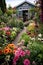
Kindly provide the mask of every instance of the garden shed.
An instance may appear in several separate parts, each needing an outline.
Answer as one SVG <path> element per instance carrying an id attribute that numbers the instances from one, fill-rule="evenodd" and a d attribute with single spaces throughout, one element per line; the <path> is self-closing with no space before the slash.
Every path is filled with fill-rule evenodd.
<path id="1" fill-rule="evenodd" d="M 25 1 L 20 4 L 21 5 L 16 6 L 16 8 L 18 12 L 17 13 L 17 17 L 24 19 L 23 20 L 23 21 L 27 21 L 29 19 L 31 15 L 29 11 L 29 9 L 34 7 L 36 6 L 31 3 L 27 1 Z"/>

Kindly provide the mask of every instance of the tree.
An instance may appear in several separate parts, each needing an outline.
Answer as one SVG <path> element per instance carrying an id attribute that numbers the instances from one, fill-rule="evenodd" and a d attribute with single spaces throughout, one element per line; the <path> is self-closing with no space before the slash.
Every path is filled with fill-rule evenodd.
<path id="1" fill-rule="evenodd" d="M 6 5 L 5 0 L 0 0 L 0 7 L 3 13 L 5 13 L 6 9 Z"/>
<path id="2" fill-rule="evenodd" d="M 37 4 L 41 4 L 39 6 L 41 10 L 40 14 L 40 18 L 43 23 L 43 0 L 37 0 L 36 3 Z"/>

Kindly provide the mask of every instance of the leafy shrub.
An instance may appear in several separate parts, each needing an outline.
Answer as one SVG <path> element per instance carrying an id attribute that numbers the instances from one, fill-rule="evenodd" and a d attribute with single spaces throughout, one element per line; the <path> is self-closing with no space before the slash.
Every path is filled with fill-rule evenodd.
<path id="1" fill-rule="evenodd" d="M 10 37 L 10 38 L 12 42 L 15 38 L 17 34 L 15 31 L 12 31 Z"/>
<path id="2" fill-rule="evenodd" d="M 22 21 L 19 21 L 19 26 L 22 30 L 24 27 L 24 25 Z"/>
<path id="3" fill-rule="evenodd" d="M 30 39 L 30 37 L 25 33 L 23 33 L 20 39 L 20 41 L 22 40 L 26 41 L 24 43 L 25 46 L 27 46 L 28 42 Z"/>
<path id="4" fill-rule="evenodd" d="M 16 27 L 22 29 L 24 28 L 24 23 L 20 20 L 18 20 L 18 19 L 14 17 L 15 18 L 13 18 L 6 24 L 11 27 Z"/>
<path id="5" fill-rule="evenodd" d="M 13 10 L 11 9 L 12 10 L 7 10 L 8 17 L 9 15 L 10 17 L 13 13 Z"/>
<path id="6" fill-rule="evenodd" d="M 2 11 L 0 7 L 0 17 L 3 13 Z"/>
<path id="7" fill-rule="evenodd" d="M 4 28 L 0 28 L 0 44 L 4 43 L 3 44 L 5 43 L 6 45 L 6 43 L 14 41 L 14 40 L 16 36 L 20 30 L 17 28 L 12 28 L 12 29 L 8 27 L 2 27 Z"/>
<path id="8" fill-rule="evenodd" d="M 5 14 L 1 16 L 1 21 L 5 23 L 6 23 L 10 20 L 9 19 L 6 13 Z"/>
<path id="9" fill-rule="evenodd" d="M 43 24 L 41 23 L 40 22 L 40 27 L 39 31 L 42 35 L 42 39 L 43 37 Z"/>
<path id="10" fill-rule="evenodd" d="M 36 63 L 36 65 L 43 65 L 43 55 L 42 57 L 43 53 L 43 49 L 42 51 L 43 47 L 43 44 L 41 42 L 37 41 L 33 41 L 31 45 L 30 43 L 28 46 L 28 48 L 31 52 L 31 61 L 35 61 Z"/>

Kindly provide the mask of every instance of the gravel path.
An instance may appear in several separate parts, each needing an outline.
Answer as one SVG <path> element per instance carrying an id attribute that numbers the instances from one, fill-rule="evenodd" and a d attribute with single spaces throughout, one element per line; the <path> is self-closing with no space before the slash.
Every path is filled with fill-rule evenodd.
<path id="1" fill-rule="evenodd" d="M 21 35 L 25 32 L 26 32 L 26 27 L 24 27 L 24 28 L 17 36 L 13 42 L 15 44 L 17 44 L 20 39 Z"/>

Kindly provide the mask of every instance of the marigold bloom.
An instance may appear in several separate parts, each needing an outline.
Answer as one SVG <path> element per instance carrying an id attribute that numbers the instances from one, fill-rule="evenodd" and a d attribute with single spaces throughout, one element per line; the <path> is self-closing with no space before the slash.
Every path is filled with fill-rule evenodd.
<path id="1" fill-rule="evenodd" d="M 4 54 L 12 53 L 12 50 L 9 48 L 5 48 L 3 51 Z"/>
<path id="2" fill-rule="evenodd" d="M 13 49 L 17 47 L 13 44 L 8 44 L 8 47 Z"/>

